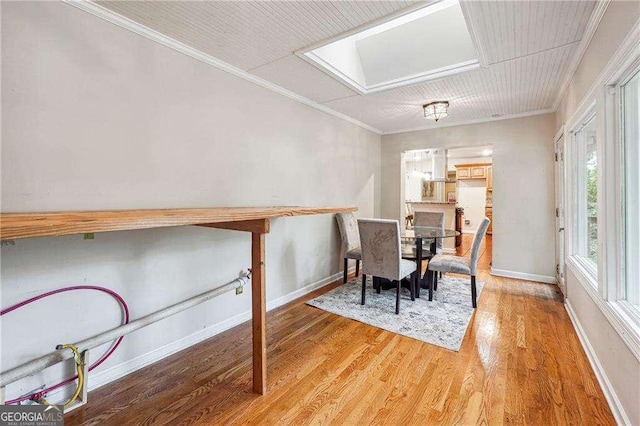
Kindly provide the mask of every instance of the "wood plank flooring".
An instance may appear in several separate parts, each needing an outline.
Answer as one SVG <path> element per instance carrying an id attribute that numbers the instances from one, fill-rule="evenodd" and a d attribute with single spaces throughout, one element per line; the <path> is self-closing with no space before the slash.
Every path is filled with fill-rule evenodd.
<path id="1" fill-rule="evenodd" d="M 614 420 L 561 301 L 561 296 L 555 286 L 490 276 L 488 272 L 491 255 L 491 241 L 489 237 L 482 248 L 480 280 L 486 283 L 460 351 L 453 352 L 334 315 L 306 305 L 306 301 L 340 284 L 335 283 L 268 313 L 268 394 L 261 396 L 251 393 L 251 326 L 248 322 L 90 393 L 89 404 L 65 415 L 66 425 L 191 424 L 327 424 L 352 425 L 375 424 L 399 425 L 412 424 L 614 424 Z M 465 254 L 470 248 L 471 236 L 465 236 L 458 254 Z"/>

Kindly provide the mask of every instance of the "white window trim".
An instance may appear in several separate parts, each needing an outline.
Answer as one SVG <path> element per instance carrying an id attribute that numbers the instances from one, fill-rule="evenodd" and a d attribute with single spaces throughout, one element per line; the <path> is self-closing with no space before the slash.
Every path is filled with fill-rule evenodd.
<path id="1" fill-rule="evenodd" d="M 619 300 L 622 294 L 622 286 L 624 282 L 624 258 L 623 199 L 623 188 L 624 170 L 622 158 L 622 136 L 619 131 L 621 126 L 619 96 L 611 85 L 607 84 L 602 97 L 602 108 L 604 120 L 604 138 L 607 143 L 603 146 L 605 167 L 604 173 L 605 213 L 606 221 L 604 225 L 609 238 L 604 240 L 603 244 L 606 254 L 603 279 L 600 291 L 603 299 L 613 302 Z"/>
<path id="2" fill-rule="evenodd" d="M 627 346 L 638 361 L 640 361 L 640 334 L 632 325 L 633 321 L 624 305 L 626 301 L 620 301 L 612 302 L 604 300 L 597 288 L 589 281 L 594 279 L 588 273 L 581 265 L 574 262 L 572 258 L 567 259 L 567 267 L 575 276 L 590 297 L 623 341 Z"/>
<path id="3" fill-rule="evenodd" d="M 626 60 L 618 72 L 612 75 L 607 82 L 607 87 L 605 97 L 606 118 L 607 146 L 611 160 L 610 172 L 607 177 L 610 184 L 608 188 L 611 215 L 609 235 L 615 235 L 615 240 L 608 245 L 612 260 L 612 267 L 608 268 L 609 274 L 607 282 L 614 284 L 606 286 L 604 294 L 606 299 L 616 305 L 616 309 L 621 316 L 635 326 L 636 332 L 640 335 L 640 310 L 622 298 L 625 294 L 624 287 L 626 283 L 626 248 L 625 243 L 626 237 L 625 222 L 623 218 L 626 214 L 625 209 L 625 201 L 626 169 L 624 152 L 626 143 L 623 130 L 623 121 L 621 103 L 621 87 L 629 81 L 636 73 L 640 72 L 640 48 Z"/>
<path id="4" fill-rule="evenodd" d="M 581 269 L 581 275 L 588 277 L 587 284 L 597 288 L 600 281 L 601 267 L 595 268 L 590 260 L 576 253 L 578 251 L 577 242 L 578 237 L 577 233 L 578 219 L 578 185 L 582 184 L 578 180 L 578 142 L 576 138 L 576 133 L 581 130 L 588 121 L 595 117 L 596 123 L 596 133 L 598 172 L 598 189 L 600 189 L 602 177 L 600 171 L 602 166 L 600 152 L 601 145 L 600 116 L 597 112 L 596 100 L 594 98 L 590 103 L 586 104 L 579 115 L 570 122 L 568 127 L 571 137 L 566 150 L 567 156 L 565 165 L 569 164 L 570 168 L 565 175 L 567 182 L 565 187 L 566 209 L 565 226 L 568 261 Z M 598 190 L 598 203 L 597 208 L 599 221 L 598 232 L 598 263 L 601 264 L 601 249 L 600 245 L 601 237 L 600 217 L 601 209 L 601 194 Z"/>
<path id="5" fill-rule="evenodd" d="M 622 214 L 622 182 L 623 176 L 619 165 L 622 160 L 622 147 L 620 135 L 618 131 L 620 116 L 617 103 L 610 88 L 624 81 L 634 64 L 640 62 L 640 20 L 629 33 L 580 104 L 573 116 L 569 118 L 565 124 L 565 129 L 577 129 L 587 116 L 592 113 L 595 104 L 597 117 L 598 159 L 599 174 L 598 211 L 599 266 L 597 279 L 576 256 L 571 255 L 574 251 L 574 231 L 572 226 L 566 227 L 566 265 L 636 358 L 640 361 L 640 317 L 637 313 L 637 309 L 624 300 L 620 300 L 624 274 L 624 244 Z M 572 137 L 567 142 L 565 169 L 565 224 L 574 223 L 575 169 L 575 147 L 572 132 L 568 132 Z"/>

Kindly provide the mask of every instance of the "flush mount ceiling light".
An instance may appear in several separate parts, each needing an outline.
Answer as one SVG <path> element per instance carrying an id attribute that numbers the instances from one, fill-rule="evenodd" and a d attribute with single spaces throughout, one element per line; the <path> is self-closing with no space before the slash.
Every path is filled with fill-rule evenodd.
<path id="1" fill-rule="evenodd" d="M 425 117 L 433 120 L 437 122 L 440 119 L 448 116 L 448 112 L 449 102 L 445 101 L 436 101 L 423 105 L 424 113 Z"/>

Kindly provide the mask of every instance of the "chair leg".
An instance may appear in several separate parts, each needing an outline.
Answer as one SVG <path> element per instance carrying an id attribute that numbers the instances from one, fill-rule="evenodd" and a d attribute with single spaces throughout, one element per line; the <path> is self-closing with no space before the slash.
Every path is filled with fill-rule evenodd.
<path id="1" fill-rule="evenodd" d="M 441 279 L 443 275 L 443 273 L 441 272 L 439 272 L 439 278 Z"/>
<path id="2" fill-rule="evenodd" d="M 362 276 L 362 292 L 361 301 L 361 305 L 365 305 L 366 284 L 366 276 L 364 273 Z"/>
<path id="3" fill-rule="evenodd" d="M 416 281 L 417 271 L 414 271 L 411 275 L 410 286 L 411 301 L 415 301 L 415 291 Z"/>
<path id="4" fill-rule="evenodd" d="M 427 278 L 429 289 L 429 301 L 432 301 L 433 299 L 433 278 L 434 272 L 429 270 L 427 270 Z"/>
<path id="5" fill-rule="evenodd" d="M 401 284 L 400 280 L 397 280 L 396 283 L 397 290 L 396 297 L 396 308 L 395 313 L 398 314 L 399 314 L 400 308 L 400 294 Z"/>
<path id="6" fill-rule="evenodd" d="M 356 264 L 355 275 L 357 278 L 359 274 L 360 260 L 356 260 Z"/>
<path id="7" fill-rule="evenodd" d="M 435 291 L 437 291 L 438 283 L 438 272 L 434 271 L 433 274 L 434 280 L 434 285 L 433 287 Z"/>
<path id="8" fill-rule="evenodd" d="M 346 258 L 344 258 L 343 277 L 343 283 L 345 283 L 347 282 L 348 274 L 348 259 Z"/>
<path id="9" fill-rule="evenodd" d="M 373 284 L 375 289 L 376 289 L 377 294 L 380 294 L 381 292 L 381 279 L 378 277 L 373 277 L 374 284 Z"/>
<path id="10" fill-rule="evenodd" d="M 476 278 L 474 274 L 472 277 L 471 275 L 471 285 L 472 301 L 472 305 L 474 309 L 477 308 L 477 297 L 476 282 Z"/>

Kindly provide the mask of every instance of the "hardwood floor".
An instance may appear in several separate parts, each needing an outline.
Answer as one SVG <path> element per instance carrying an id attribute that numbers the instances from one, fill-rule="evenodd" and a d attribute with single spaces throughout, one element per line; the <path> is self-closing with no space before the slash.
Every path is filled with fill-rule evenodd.
<path id="1" fill-rule="evenodd" d="M 556 286 L 490 276 L 487 271 L 491 255 L 490 237 L 482 249 L 480 280 L 486 283 L 460 351 L 453 352 L 325 312 L 303 303 L 337 285 L 333 284 L 268 313 L 268 394 L 261 397 L 251 392 L 251 328 L 248 322 L 90 393 L 89 404 L 65 415 L 66 424 L 299 424 L 438 424 L 615 424 L 614 420 L 561 301 Z M 471 239 L 466 237 L 460 253 L 469 249 Z"/>

